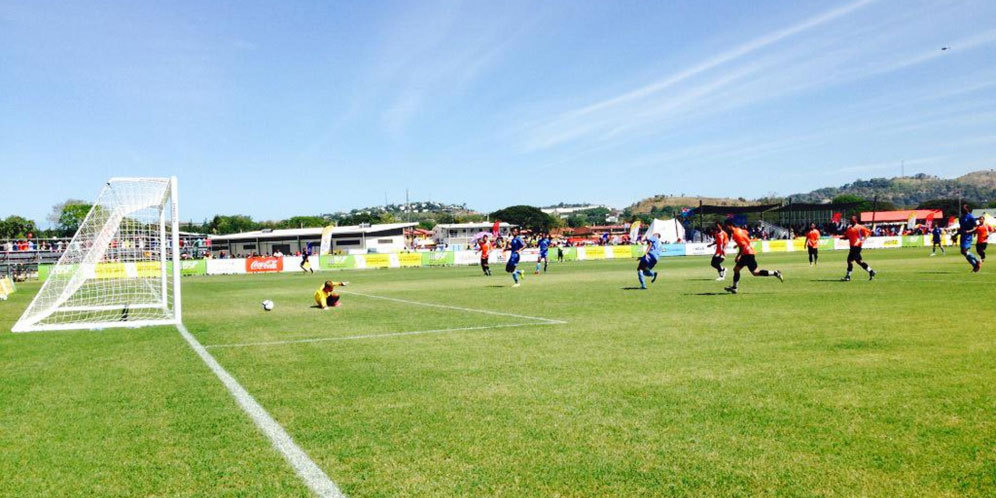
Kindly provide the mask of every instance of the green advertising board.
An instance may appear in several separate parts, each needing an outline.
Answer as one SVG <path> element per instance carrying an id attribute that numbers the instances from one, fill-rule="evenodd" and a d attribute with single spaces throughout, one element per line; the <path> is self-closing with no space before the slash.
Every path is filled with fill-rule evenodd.
<path id="1" fill-rule="evenodd" d="M 455 264 L 455 254 L 451 251 L 436 251 L 432 252 L 422 252 L 422 262 L 423 266 L 447 266 Z"/>
<path id="2" fill-rule="evenodd" d="M 351 255 L 321 255 L 319 259 L 320 263 L 320 268 L 324 270 L 328 270 L 351 269 L 356 267 L 355 257 Z"/>
<path id="3" fill-rule="evenodd" d="M 207 261 L 203 259 L 198 259 L 194 260 L 181 260 L 181 275 L 186 276 L 201 276 L 207 274 Z"/>

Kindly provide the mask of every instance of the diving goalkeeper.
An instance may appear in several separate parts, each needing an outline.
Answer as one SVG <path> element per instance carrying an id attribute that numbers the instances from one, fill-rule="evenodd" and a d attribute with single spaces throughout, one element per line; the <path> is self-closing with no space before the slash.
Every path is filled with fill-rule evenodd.
<path id="1" fill-rule="evenodd" d="M 322 287 L 315 291 L 314 296 L 316 303 L 321 309 L 326 310 L 332 307 L 336 307 L 340 306 L 340 295 L 334 292 L 334 286 L 345 286 L 350 283 L 345 281 L 337 282 L 327 280 Z"/>

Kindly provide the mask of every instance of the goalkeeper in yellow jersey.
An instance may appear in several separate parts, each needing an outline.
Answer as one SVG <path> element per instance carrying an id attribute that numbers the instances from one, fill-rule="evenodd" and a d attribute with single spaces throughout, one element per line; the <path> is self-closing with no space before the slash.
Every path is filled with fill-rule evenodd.
<path id="1" fill-rule="evenodd" d="M 345 286 L 349 284 L 349 282 L 336 282 L 329 280 L 327 280 L 322 287 L 315 291 L 314 296 L 316 303 L 321 309 L 326 310 L 332 307 L 336 307 L 340 306 L 340 295 L 334 292 L 335 286 Z"/>

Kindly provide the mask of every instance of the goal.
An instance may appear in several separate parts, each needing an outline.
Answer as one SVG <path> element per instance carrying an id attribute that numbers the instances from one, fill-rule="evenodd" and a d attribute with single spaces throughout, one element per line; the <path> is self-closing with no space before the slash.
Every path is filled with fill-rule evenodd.
<path id="1" fill-rule="evenodd" d="M 106 184 L 67 248 L 49 274 L 38 293 L 13 328 L 12 332 L 76 329 L 90 329 L 180 324 L 181 318 L 181 298 L 179 248 L 177 180 L 173 178 L 112 178 Z"/>

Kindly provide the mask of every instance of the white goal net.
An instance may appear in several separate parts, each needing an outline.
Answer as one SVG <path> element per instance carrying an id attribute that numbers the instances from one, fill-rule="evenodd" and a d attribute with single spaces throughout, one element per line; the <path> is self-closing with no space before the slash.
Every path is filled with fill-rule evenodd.
<path id="1" fill-rule="evenodd" d="M 18 332 L 67 329 L 122 327 L 177 324 L 181 318 L 179 244 L 176 178 L 112 178 L 107 183 L 58 262 L 52 269 L 40 290 L 12 330 Z"/>

